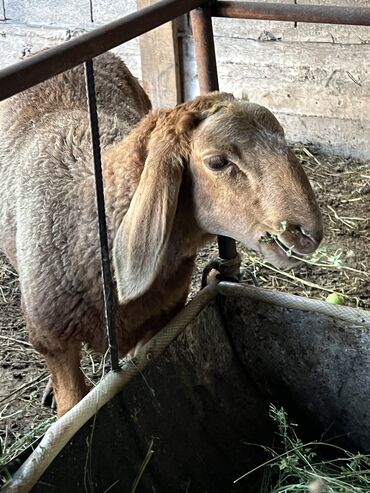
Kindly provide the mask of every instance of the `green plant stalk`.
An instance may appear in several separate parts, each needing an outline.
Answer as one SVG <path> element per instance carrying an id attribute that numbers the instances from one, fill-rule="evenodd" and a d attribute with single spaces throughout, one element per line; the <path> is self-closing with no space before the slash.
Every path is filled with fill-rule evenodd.
<path id="1" fill-rule="evenodd" d="M 130 493 L 135 493 L 147 466 L 154 452 L 152 449 L 154 443 L 154 439 L 152 438 L 149 445 L 147 453 L 142 464 L 141 465 L 132 487 L 130 491 Z"/>
<path id="2" fill-rule="evenodd" d="M 292 250 L 293 246 L 286 251 L 279 243 L 275 241 L 278 247 L 289 257 L 293 258 L 309 265 L 313 265 L 318 267 L 329 268 L 334 268 L 340 270 L 345 270 L 358 273 L 369 277 L 368 273 L 357 269 L 342 265 L 338 265 L 327 263 L 320 263 L 319 261 L 311 260 L 296 256 Z M 271 235 L 271 241 L 274 241 L 275 235 Z"/>
<path id="3" fill-rule="evenodd" d="M 268 447 L 261 447 L 273 455 L 272 459 L 246 473 L 243 477 L 263 467 L 267 471 L 262 480 L 260 493 L 290 493 L 298 491 L 302 493 L 309 491 L 309 486 L 318 479 L 322 484 L 322 493 L 370 493 L 370 456 L 361 454 L 354 455 L 338 446 L 320 441 L 311 442 L 304 444 L 298 437 L 291 424 L 287 420 L 287 416 L 284 410 L 270 406 L 270 417 L 276 422 L 281 442 L 285 449 L 284 453 L 278 454 Z M 346 456 L 326 461 L 319 458 L 315 450 L 319 445 L 335 449 Z M 276 470 L 277 475 L 273 476 L 272 469 Z M 275 485 L 272 484 L 272 477 L 275 477 Z"/>
<path id="4" fill-rule="evenodd" d="M 275 268 L 272 266 L 263 262 L 258 259 L 255 259 L 256 263 L 275 272 L 283 275 L 293 280 L 294 281 L 299 282 L 309 287 L 325 291 L 330 293 L 334 292 L 332 289 L 326 288 L 317 284 L 299 278 L 293 275 Z M 343 294 L 343 296 L 349 298 L 353 298 L 353 297 Z"/>

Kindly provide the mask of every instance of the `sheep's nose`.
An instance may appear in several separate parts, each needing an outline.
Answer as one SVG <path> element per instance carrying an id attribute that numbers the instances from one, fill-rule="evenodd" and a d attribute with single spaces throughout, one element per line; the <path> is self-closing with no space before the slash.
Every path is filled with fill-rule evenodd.
<path id="1" fill-rule="evenodd" d="M 312 231 L 308 229 L 303 226 L 296 226 L 296 245 L 301 253 L 309 254 L 314 252 L 317 248 L 322 240 L 323 234 L 321 229 L 317 231 Z"/>

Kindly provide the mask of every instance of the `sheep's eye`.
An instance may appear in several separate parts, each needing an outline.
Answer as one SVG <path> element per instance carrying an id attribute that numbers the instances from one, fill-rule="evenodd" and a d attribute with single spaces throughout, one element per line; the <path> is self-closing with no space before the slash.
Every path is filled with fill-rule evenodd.
<path id="1" fill-rule="evenodd" d="M 217 156 L 208 160 L 206 164 L 209 168 L 210 169 L 215 171 L 220 170 L 232 164 L 225 156 Z"/>

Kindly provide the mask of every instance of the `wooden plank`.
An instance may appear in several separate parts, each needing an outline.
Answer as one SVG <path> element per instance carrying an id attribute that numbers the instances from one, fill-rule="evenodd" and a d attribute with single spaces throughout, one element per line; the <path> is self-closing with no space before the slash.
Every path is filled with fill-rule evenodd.
<path id="1" fill-rule="evenodd" d="M 222 36 L 259 39 L 265 39 L 272 35 L 278 39 L 284 36 L 284 32 L 294 29 L 294 22 L 265 21 L 253 20 L 231 19 L 213 18 L 214 35 L 217 37 Z M 279 0 L 279 3 L 294 4 L 295 0 Z M 262 0 L 261 3 L 273 3 L 277 0 Z M 249 0 L 253 2 L 258 2 L 261 0 Z M 235 0 L 242 2 L 243 0 Z"/>
<path id="2" fill-rule="evenodd" d="M 281 41 L 314 42 L 339 43 L 364 44 L 370 41 L 370 28 L 365 26 L 349 26 L 318 24 L 310 24 L 298 23 L 296 27 L 293 23 L 284 22 L 250 20 L 214 18 L 214 32 L 216 37 L 223 36 L 227 36 L 231 38 L 238 38 L 251 39 L 261 41 Z"/>
<path id="3" fill-rule="evenodd" d="M 283 90 L 286 94 L 288 98 L 292 97 L 295 88 L 302 88 L 307 90 L 309 98 L 316 92 L 324 90 L 326 93 L 335 94 L 339 97 L 344 97 L 348 94 L 353 97 L 369 99 L 370 93 L 370 81 L 364 70 L 357 68 L 352 68 L 351 70 L 335 69 L 328 69 L 318 66 L 309 67 L 305 66 L 289 67 L 284 67 L 272 65 L 259 66 L 252 63 L 247 63 L 241 66 L 229 64 L 225 62 L 219 64 L 219 73 L 222 89 L 231 91 L 237 95 L 247 94 L 255 89 L 255 86 L 261 85 L 261 92 Z"/>
<path id="4" fill-rule="evenodd" d="M 297 85 L 309 84 L 320 89 L 325 88 L 337 90 L 341 95 L 347 92 L 356 97 L 370 97 L 370 45 L 353 46 L 349 45 L 335 45 L 323 43 L 264 43 L 247 40 L 224 38 L 217 38 L 216 43 L 218 66 L 222 88 L 240 94 L 244 91 L 248 92 L 250 81 L 263 84 L 264 79 L 272 91 L 276 87 L 281 88 L 282 84 Z M 188 81 L 192 80 L 191 72 L 194 68 L 194 61 L 191 44 L 191 40 L 185 40 L 185 53 L 188 76 Z"/>
<path id="5" fill-rule="evenodd" d="M 176 105 L 181 99 L 181 92 L 178 51 L 177 32 L 175 21 L 166 24 L 140 37 L 141 62 L 142 72 L 142 81 L 144 89 L 148 92 L 154 108 L 168 107 Z M 137 0 L 137 8 L 143 8 L 153 3 L 157 0 Z"/>
<path id="6" fill-rule="evenodd" d="M 257 66 L 281 66 L 283 71 L 288 67 L 308 67 L 321 66 L 328 70 L 354 70 L 355 68 L 369 74 L 370 60 L 369 56 L 370 52 L 370 44 L 359 45 L 353 46 L 344 44 L 336 45 L 328 43 L 304 43 L 282 42 L 257 42 L 253 40 L 249 40 L 236 38 L 221 37 L 216 39 L 216 48 L 218 59 L 222 63 L 226 63 L 240 67 L 247 63 L 252 63 Z"/>
<path id="7" fill-rule="evenodd" d="M 297 5 L 298 4 L 315 5 L 324 5 L 339 6 L 362 7 L 370 7 L 370 0 L 296 0 Z M 235 1 L 239 1 L 241 0 L 237 0 Z"/>
<path id="8" fill-rule="evenodd" d="M 94 22 L 97 24 L 103 24 L 111 22 L 136 11 L 137 9 L 136 0 L 126 0 L 123 2 L 110 2 L 106 0 L 90 0 L 92 3 L 92 9 Z"/>
<path id="9" fill-rule="evenodd" d="M 297 28 L 297 34 L 301 41 L 306 41 L 344 43 L 361 44 L 370 41 L 370 28 L 365 26 L 340 26 L 318 25 L 298 23 Z M 310 4 L 336 6 L 365 7 L 370 7 L 370 0 L 296 0 L 298 4 Z"/>
<path id="10" fill-rule="evenodd" d="M 43 22 L 47 25 L 51 25 L 75 27 L 83 25 L 88 25 L 91 21 L 90 5 L 89 0 L 69 0 L 65 6 L 61 2 L 55 1 L 35 0 L 31 1 L 27 0 L 5 0 L 4 4 L 6 12 L 6 17 L 17 23 L 31 24 L 39 24 Z"/>
<path id="11" fill-rule="evenodd" d="M 292 85 L 299 85 L 308 84 L 334 89 L 343 95 L 347 92 L 356 97 L 370 96 L 370 45 L 353 46 L 349 45 L 335 45 L 324 43 L 311 43 L 261 42 L 250 40 L 223 38 L 216 38 L 216 47 L 221 86 L 225 90 L 230 90 L 240 95 L 243 91 L 248 93 L 250 83 L 265 81 L 273 91 L 275 87 L 281 88 L 281 84 Z M 195 65 L 191 38 L 186 38 L 184 42 L 184 53 L 186 68 L 186 83 L 189 96 L 194 92 Z"/>
<path id="12" fill-rule="evenodd" d="M 49 28 L 43 27 L 30 27 L 26 25 L 8 22 L 1 27 L 0 46 L 0 51 L 3 55 L 0 59 L 0 69 L 4 68 L 21 60 L 26 55 L 30 53 L 35 53 L 47 47 L 53 47 L 72 38 L 84 32 L 83 30 L 75 30 L 64 28 L 53 27 Z M 140 56 L 138 40 L 134 39 L 112 50 L 123 58 L 128 67 L 136 77 L 141 78 Z"/>
<path id="13" fill-rule="evenodd" d="M 320 81 L 315 80 L 315 75 L 310 80 L 309 75 L 316 71 L 306 71 L 306 80 L 302 77 L 289 80 L 274 79 L 273 74 L 279 75 L 279 69 L 267 67 L 263 76 L 258 75 L 264 72 L 257 67 L 252 77 L 250 73 L 255 67 L 244 66 L 239 70 L 235 70 L 235 66 L 231 68 L 226 64 L 220 64 L 219 69 L 220 85 L 221 89 L 230 92 L 239 97 L 246 96 L 251 100 L 269 107 L 274 111 L 278 110 L 292 113 L 333 118 L 357 119 L 361 114 L 361 118 L 370 121 L 370 80 L 363 81 L 364 72 L 359 74 L 343 71 L 336 71 L 330 72 Z"/>
<path id="14" fill-rule="evenodd" d="M 336 118 L 326 118 L 302 115 L 286 114 L 278 111 L 274 113 L 284 128 L 288 141 L 293 142 L 313 143 L 323 151 L 329 153 L 333 153 L 345 156 L 349 156 L 367 161 L 369 160 L 370 127 L 369 122 L 361 119 L 355 120 L 348 120 Z"/>
<path id="15" fill-rule="evenodd" d="M 370 112 L 369 97 L 358 97 L 347 94 L 341 95 L 336 91 L 329 88 L 310 87 L 300 87 L 299 85 L 283 86 L 276 86 L 272 89 L 269 84 L 269 81 L 255 81 L 254 84 L 250 83 L 248 89 L 239 93 L 234 90 L 233 93 L 237 96 L 247 96 L 251 101 L 256 102 L 270 108 L 273 112 L 280 111 L 303 115 L 327 118 L 334 118 L 352 120 L 356 120 L 360 114 L 362 119 L 370 123 Z M 222 80 L 224 84 L 222 88 L 231 93 L 233 85 L 233 81 L 227 82 L 223 77 Z"/>

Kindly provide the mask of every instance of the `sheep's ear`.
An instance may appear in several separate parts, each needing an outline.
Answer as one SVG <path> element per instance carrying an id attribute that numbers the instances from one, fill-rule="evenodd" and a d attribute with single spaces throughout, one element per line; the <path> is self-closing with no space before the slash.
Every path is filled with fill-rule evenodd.
<path id="1" fill-rule="evenodd" d="M 113 261 L 117 285 L 119 302 L 124 303 L 136 298 L 142 294 L 150 287 L 163 264 L 166 249 L 171 232 L 177 207 L 178 197 L 182 179 L 183 163 L 181 157 L 171 158 L 172 153 L 165 147 L 161 154 L 158 150 L 150 152 L 146 160 L 140 182 L 114 240 L 113 251 Z"/>

